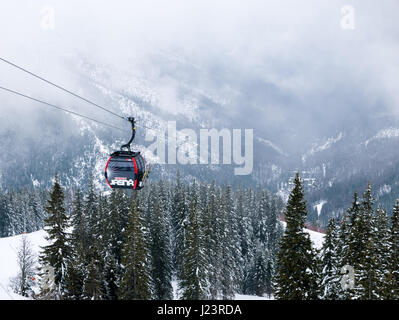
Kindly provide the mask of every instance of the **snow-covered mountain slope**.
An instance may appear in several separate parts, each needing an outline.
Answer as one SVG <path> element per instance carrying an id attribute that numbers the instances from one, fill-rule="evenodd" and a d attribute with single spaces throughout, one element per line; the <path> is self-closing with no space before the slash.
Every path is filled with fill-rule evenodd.
<path id="1" fill-rule="evenodd" d="M 26 236 L 30 244 L 31 248 L 37 259 L 40 252 L 40 247 L 45 245 L 47 242 L 45 239 L 46 233 L 44 230 L 42 230 L 24 235 L 13 236 L 13 237 L 0 238 L 0 300 L 12 300 L 25 299 L 25 298 L 14 293 L 10 287 L 10 279 L 16 276 L 18 272 L 17 255 L 23 236 Z"/>
<path id="2" fill-rule="evenodd" d="M 320 249 L 321 249 L 322 246 L 324 241 L 325 234 L 318 232 L 312 230 L 306 229 L 307 232 L 309 232 L 311 240 L 315 248 Z"/>
<path id="3" fill-rule="evenodd" d="M 11 237 L 0 238 L 0 300 L 14 300 L 25 299 L 25 298 L 12 292 L 10 285 L 10 279 L 16 276 L 18 272 L 17 257 L 17 253 L 23 236 L 26 236 L 31 246 L 31 248 L 37 257 L 40 253 L 42 246 L 46 245 L 47 242 L 45 238 L 46 234 L 44 230 L 34 232 L 24 235 L 19 235 Z M 321 248 L 324 238 L 324 234 L 316 232 L 311 230 L 305 229 L 309 233 L 313 243 L 316 248 Z M 236 299 L 241 300 L 269 299 L 270 298 L 262 297 L 243 295 L 236 295 Z"/>
<path id="4" fill-rule="evenodd" d="M 196 81 L 200 71 L 187 57 L 165 52 L 155 52 L 148 57 L 150 65 L 155 63 L 159 72 L 152 73 L 145 69 L 126 68 L 117 70 L 110 66 L 83 57 L 74 59 L 65 66 L 71 78 L 71 89 L 122 116 L 134 115 L 138 121 L 134 150 L 141 150 L 149 163 L 157 161 L 149 149 L 150 142 L 145 141 L 146 128 L 156 128 L 155 135 L 164 130 L 169 120 L 177 121 L 177 129 L 190 128 L 197 132 L 201 128 L 254 128 L 254 154 L 253 173 L 248 176 L 234 176 L 234 165 L 207 166 L 203 165 L 154 165 L 149 178 L 173 178 L 179 168 L 183 178 L 190 182 L 193 178 L 201 180 L 234 185 L 260 185 L 286 198 L 290 187 L 290 181 L 296 172 L 313 184 L 305 190 L 309 206 L 309 220 L 318 220 L 324 227 L 330 217 L 339 216 L 350 205 L 353 191 L 365 189 L 368 180 L 378 190 L 389 191 L 378 195 L 378 200 L 387 208 L 391 207 L 399 193 L 398 161 L 399 120 L 392 116 L 378 117 L 372 113 L 347 119 L 345 123 L 337 123 L 326 131 L 315 132 L 306 139 L 300 139 L 303 132 L 301 121 L 279 122 L 274 125 L 273 118 L 262 113 L 264 102 L 273 92 L 262 90 L 267 96 L 260 95 L 256 101 L 248 99 L 256 88 L 253 82 L 243 90 L 240 83 L 235 83 L 235 74 L 225 73 L 218 75 L 214 86 L 204 85 L 209 81 Z M 94 107 L 59 94 L 53 103 L 72 107 L 72 111 L 78 112 L 127 130 L 125 134 L 82 119 L 51 112 L 36 105 L 29 105 L 29 110 L 34 110 L 35 116 L 26 115 L 23 124 L 8 117 L 13 114 L 5 114 L 4 126 L 0 130 L 0 188 L 4 190 L 26 187 L 50 187 L 52 178 L 57 170 L 63 186 L 85 188 L 92 172 L 98 189 L 107 188 L 103 175 L 105 164 L 110 153 L 118 149 L 129 137 L 128 124 Z M 251 102 L 256 103 L 243 114 L 241 108 Z M 13 110 L 22 108 L 11 102 L 5 106 Z M 323 200 L 328 202 L 321 207 L 312 207 Z M 34 127 L 34 133 L 24 129 Z M 255 107 L 259 102 L 262 106 Z"/>
<path id="5" fill-rule="evenodd" d="M 324 241 L 325 234 L 308 229 L 305 228 L 304 231 L 308 232 L 310 236 L 310 238 L 312 242 L 314 247 L 318 249 L 321 249 Z M 281 221 L 281 224 L 282 222 L 284 228 L 286 227 L 286 223 L 285 221 Z"/>

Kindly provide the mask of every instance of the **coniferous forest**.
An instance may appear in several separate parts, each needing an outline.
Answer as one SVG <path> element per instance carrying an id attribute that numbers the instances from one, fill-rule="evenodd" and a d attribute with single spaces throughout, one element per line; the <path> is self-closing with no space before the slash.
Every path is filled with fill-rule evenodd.
<path id="1" fill-rule="evenodd" d="M 76 189 L 68 195 L 57 180 L 47 200 L 37 197 L 37 206 L 42 209 L 37 215 L 42 218 L 34 229 L 44 227 L 48 234 L 49 245 L 43 248 L 39 263 L 45 271 L 48 265 L 54 268 L 54 282 L 49 286 L 43 271 L 40 292 L 35 298 L 54 299 L 173 299 L 173 282 L 178 287 L 179 299 L 232 299 L 236 293 L 271 295 L 273 288 L 273 277 L 278 248 L 277 243 L 283 232 L 282 225 L 277 221 L 283 210 L 282 201 L 265 190 L 238 189 L 234 190 L 229 186 L 220 186 L 195 182 L 183 185 L 178 177 L 175 183 L 164 181 L 149 184 L 139 192 L 113 191 L 108 195 L 100 195 L 91 183 L 86 193 Z M 33 207 L 14 215 L 7 207 L 16 202 L 9 200 L 24 195 L 30 199 L 29 191 L 18 195 L 4 194 L 1 223 L 4 236 L 25 232 L 24 226 L 36 217 L 29 213 L 29 222 L 23 223 L 23 212 L 31 212 Z"/>
<path id="2" fill-rule="evenodd" d="M 391 217 L 374 200 L 370 183 L 360 198 L 355 191 L 352 205 L 342 217 L 331 219 L 328 225 L 323 247 L 319 250 L 313 246 L 309 234 L 304 229 L 307 213 L 304 191 L 298 174 L 294 181 L 294 185 L 287 203 L 263 189 L 238 188 L 234 189 L 227 185 L 206 184 L 194 181 L 184 185 L 178 175 L 175 182 L 165 181 L 152 182 L 139 192 L 112 191 L 108 194 L 99 194 L 91 182 L 87 191 L 63 189 L 56 176 L 52 192 L 25 191 L 1 194 L 0 223 L 2 237 L 45 228 L 49 245 L 43 246 L 39 260 L 39 290 L 32 290 L 33 282 L 26 279 L 18 293 L 38 299 L 101 300 L 166 300 L 175 298 L 172 292 L 177 291 L 177 298 L 187 300 L 218 299 L 233 299 L 236 293 L 271 297 L 287 300 L 326 299 L 399 299 L 399 201 L 395 204 Z M 281 216 L 285 221 L 285 226 L 280 220 Z M 52 270 L 49 279 L 49 265 Z"/>

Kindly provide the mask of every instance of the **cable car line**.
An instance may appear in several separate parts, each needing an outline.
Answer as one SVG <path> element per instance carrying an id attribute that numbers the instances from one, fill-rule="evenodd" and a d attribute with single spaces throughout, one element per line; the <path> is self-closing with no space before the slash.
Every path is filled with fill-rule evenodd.
<path id="1" fill-rule="evenodd" d="M 79 95 L 36 74 L 5 59 L 0 57 L 0 60 L 16 68 L 41 80 L 90 104 L 115 116 L 131 123 L 132 131 L 132 135 L 130 139 L 126 144 L 122 145 L 120 150 L 112 153 L 107 161 L 105 169 L 105 178 L 107 183 L 111 189 L 117 188 L 138 190 L 144 188 L 144 183 L 149 173 L 149 168 L 140 152 L 135 152 L 130 149 L 130 146 L 133 142 L 136 132 L 136 122 L 134 117 L 124 117 L 101 106 Z M 48 106 L 73 115 L 125 132 L 126 131 L 118 127 L 92 118 L 53 104 L 27 95 L 17 91 L 0 86 L 0 89 L 19 96 Z M 165 131 L 149 127 L 139 124 L 139 126 L 159 133 L 169 140 L 169 136 L 164 136 Z M 188 143 L 193 146 L 198 147 L 198 144 Z M 177 135 L 172 138 L 178 139 Z"/>
<path id="2" fill-rule="evenodd" d="M 92 118 L 67 109 L 53 104 L 33 97 L 27 95 L 17 91 L 0 86 L 0 89 L 8 92 L 25 98 L 54 108 L 59 110 L 79 117 L 84 118 L 89 120 L 109 127 L 123 132 L 127 132 L 127 130 L 122 129 L 118 127 Z M 163 135 L 165 132 L 158 129 L 139 124 L 136 123 L 136 126 L 142 127 L 149 130 L 152 130 L 159 133 Z M 167 140 L 170 138 L 178 138 L 175 136 L 171 137 L 167 136 L 163 138 Z M 192 145 L 191 143 L 188 144 Z"/>
<path id="3" fill-rule="evenodd" d="M 96 103 L 89 100 L 67 89 L 28 70 L 12 62 L 0 57 L 0 60 L 18 69 L 39 79 L 55 87 L 76 97 L 109 113 L 113 115 L 126 121 L 130 120 L 126 117 L 124 117 L 113 112 L 101 106 Z M 115 128 L 122 131 L 126 131 L 115 126 L 109 125 L 86 116 L 83 116 L 79 114 L 65 110 L 59 107 L 52 105 L 48 103 L 25 95 L 9 89 L 1 87 L 1 89 L 11 92 L 32 100 L 52 106 L 64 111 L 68 112 L 99 123 Z M 136 125 L 159 133 L 160 134 L 164 134 L 164 131 L 136 123 Z M 169 137 L 165 138 L 169 140 Z"/>
<path id="4" fill-rule="evenodd" d="M 128 119 L 116 113 L 111 111 L 104 107 L 99 105 L 98 104 L 87 99 L 77 94 L 73 93 L 73 92 L 42 77 L 28 70 L 9 61 L 5 59 L 0 57 L 0 60 L 18 69 L 35 77 L 57 88 L 74 96 L 78 98 L 107 112 L 111 114 L 124 120 L 128 121 Z"/>
<path id="5" fill-rule="evenodd" d="M 136 130 L 135 121 L 136 120 L 132 117 L 125 119 L 130 122 L 132 127 L 132 135 L 129 141 L 125 144 L 121 146 L 121 150 L 113 152 L 110 156 L 107 162 L 104 175 L 108 186 L 112 189 L 117 188 L 137 190 L 142 189 L 149 172 L 149 168 L 140 152 L 131 151 L 130 146 L 134 139 Z M 20 92 L 16 91 L 0 86 L 0 89 L 27 99 L 49 106 L 58 110 L 78 116 L 121 131 L 126 131 L 120 128 L 92 118 L 58 106 L 48 102 L 31 97 Z"/>
<path id="6" fill-rule="evenodd" d="M 34 101 L 54 108 L 67 113 L 84 118 L 103 125 L 122 131 L 125 132 L 127 131 L 120 128 L 115 126 L 95 119 L 75 112 L 56 105 L 49 103 L 45 101 L 34 98 L 17 91 L 16 91 L 0 86 L 0 90 L 1 89 L 8 92 Z"/>

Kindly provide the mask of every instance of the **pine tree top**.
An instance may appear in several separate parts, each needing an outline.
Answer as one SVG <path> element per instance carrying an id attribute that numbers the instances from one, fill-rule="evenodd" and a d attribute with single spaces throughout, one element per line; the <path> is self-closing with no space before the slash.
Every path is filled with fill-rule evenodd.
<path id="1" fill-rule="evenodd" d="M 292 229 L 293 230 L 300 231 L 304 228 L 307 215 L 307 211 L 306 202 L 304 198 L 304 192 L 303 187 L 301 181 L 299 177 L 299 173 L 297 173 L 294 180 L 294 187 L 291 192 L 287 204 L 285 214 L 287 225 L 288 230 Z"/>

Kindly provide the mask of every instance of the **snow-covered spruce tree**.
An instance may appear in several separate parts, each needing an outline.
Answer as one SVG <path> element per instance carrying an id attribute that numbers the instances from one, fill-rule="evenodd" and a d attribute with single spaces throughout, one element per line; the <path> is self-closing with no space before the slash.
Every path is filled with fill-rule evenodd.
<path id="1" fill-rule="evenodd" d="M 7 205 L 6 210 L 8 213 L 10 229 L 9 230 L 9 236 L 20 234 L 25 231 L 23 229 L 23 225 L 21 222 L 22 219 L 21 214 L 18 210 L 17 201 L 15 192 L 12 189 L 7 195 Z"/>
<path id="2" fill-rule="evenodd" d="M 362 227 L 363 220 L 361 219 L 360 204 L 357 192 L 355 192 L 353 198 L 352 206 L 348 210 L 347 215 L 349 222 L 347 230 L 347 235 L 346 239 L 347 243 L 347 248 L 346 253 L 343 257 L 343 264 L 349 264 L 355 268 L 359 265 L 361 258 L 362 251 L 364 247 L 364 239 L 359 236 L 362 231 L 363 225 Z"/>
<path id="3" fill-rule="evenodd" d="M 242 290 L 244 294 L 254 294 L 256 286 L 253 276 L 253 267 L 255 263 L 256 248 L 258 241 L 255 235 L 258 226 L 257 219 L 258 215 L 257 214 L 258 203 L 257 203 L 255 195 L 252 189 L 249 189 L 245 192 L 243 200 L 244 202 L 243 206 L 247 212 L 248 220 L 248 233 L 246 243 L 247 241 L 247 251 L 245 255 L 245 259 L 243 264 L 243 271 Z"/>
<path id="4" fill-rule="evenodd" d="M 267 265 L 267 269 L 268 275 L 266 284 L 266 289 L 265 293 L 270 296 L 274 292 L 273 284 L 273 280 L 276 270 L 276 265 L 278 250 L 279 249 L 278 244 L 284 232 L 282 224 L 278 218 L 280 214 L 283 203 L 274 197 L 270 197 L 270 204 L 269 206 L 270 210 L 266 217 L 266 222 L 267 238 L 266 247 L 268 252 Z"/>
<path id="5" fill-rule="evenodd" d="M 85 262 L 81 260 L 82 256 L 76 254 L 75 249 L 73 250 L 70 261 L 68 261 L 67 268 L 65 283 L 65 291 L 64 298 L 68 300 L 78 300 L 83 299 L 83 294 L 84 274 L 86 270 L 84 263 Z"/>
<path id="6" fill-rule="evenodd" d="M 317 299 L 319 294 L 318 283 L 318 265 L 315 251 L 312 246 L 309 234 L 303 231 L 307 215 L 306 203 L 304 199 L 304 191 L 298 174 L 297 172 L 294 182 L 294 187 L 290 194 L 285 212 L 286 226 L 285 232 L 280 242 L 280 246 L 277 263 L 277 272 L 275 284 L 275 294 L 278 299 L 289 300 L 302 300 Z"/>
<path id="7" fill-rule="evenodd" d="M 393 280 L 395 286 L 394 291 L 395 289 L 395 298 L 398 299 L 399 297 L 399 200 L 397 200 L 394 207 L 391 220 L 390 237 L 390 244 L 391 246 L 389 262 L 390 260 L 390 269 L 392 270 Z"/>
<path id="8" fill-rule="evenodd" d="M 388 241 L 389 251 L 389 255 L 387 267 L 387 271 L 385 274 L 383 289 L 381 292 L 381 298 L 384 299 L 396 300 L 399 299 L 399 198 L 394 205 L 391 220 L 391 225 L 389 231 L 389 237 Z"/>
<path id="9" fill-rule="evenodd" d="M 69 226 L 68 222 L 68 218 L 65 213 L 64 202 L 64 193 L 59 183 L 58 176 L 56 174 L 53 190 L 50 195 L 46 209 L 49 216 L 45 221 L 45 230 L 47 233 L 46 239 L 50 243 L 46 246 L 42 247 L 43 250 L 40 257 L 41 266 L 44 267 L 48 265 L 54 269 L 54 284 L 53 293 L 50 288 L 46 290 L 41 290 L 40 295 L 57 299 L 62 299 L 65 291 L 65 280 L 67 261 L 70 259 L 71 251 L 69 235 L 66 230 Z"/>
<path id="10" fill-rule="evenodd" d="M 95 189 L 93 177 L 91 174 L 88 189 L 84 198 L 84 206 L 83 227 L 86 232 L 84 254 L 84 268 L 83 291 L 83 299 L 92 300 L 100 300 L 105 299 L 106 290 L 105 289 L 104 277 L 105 253 L 104 243 L 102 240 L 103 235 L 101 229 L 105 221 L 103 221 L 104 209 L 100 204 L 101 198 Z"/>
<path id="11" fill-rule="evenodd" d="M 378 290 L 377 286 L 379 282 L 378 265 L 375 242 L 374 236 L 370 236 L 367 241 L 364 251 L 364 255 L 361 262 L 360 267 L 358 284 L 355 288 L 355 299 L 372 300 L 379 299 Z"/>
<path id="12" fill-rule="evenodd" d="M 388 218 L 385 208 L 384 210 L 380 205 L 377 209 L 376 214 L 374 218 L 374 228 L 373 232 L 375 233 L 375 252 L 377 264 L 376 272 L 377 280 L 375 285 L 376 287 L 376 294 L 379 300 L 382 298 L 386 278 L 389 272 L 389 255 L 391 246 L 389 242 L 389 227 Z"/>
<path id="13" fill-rule="evenodd" d="M 183 258 L 185 238 L 187 218 L 187 210 L 185 188 L 181 181 L 180 171 L 178 169 L 176 180 L 176 184 L 173 191 L 173 197 L 172 202 L 171 215 L 173 230 L 173 262 L 176 274 L 179 275 L 181 271 L 181 269 Z"/>
<path id="14" fill-rule="evenodd" d="M 30 227 L 30 231 L 27 230 L 27 232 L 31 232 L 39 230 L 43 228 L 44 212 L 43 207 L 42 209 L 39 196 L 38 191 L 34 190 L 27 194 L 28 198 L 28 202 L 27 205 L 29 212 L 30 219 L 29 223 Z"/>
<path id="15" fill-rule="evenodd" d="M 359 265 L 354 264 L 355 272 L 355 281 L 357 281 L 357 286 L 355 283 L 355 290 L 353 298 L 356 299 L 363 299 L 367 300 L 374 299 L 378 299 L 377 289 L 378 281 L 378 273 L 377 275 L 378 262 L 376 252 L 376 242 L 375 221 L 373 217 L 374 213 L 373 204 L 374 206 L 374 199 L 371 190 L 371 184 L 369 182 L 368 186 L 363 196 L 360 206 L 360 217 L 357 232 L 357 236 L 362 242 Z"/>
<path id="16" fill-rule="evenodd" d="M 246 279 L 248 279 L 250 269 L 253 256 L 251 248 L 252 248 L 251 235 L 252 231 L 251 224 L 251 219 L 249 209 L 247 202 L 247 192 L 240 187 L 237 192 L 237 196 L 236 197 L 237 201 L 235 210 L 238 221 L 239 250 L 241 263 L 242 275 L 240 281 L 239 280 L 240 285 L 239 289 L 240 293 L 246 294 L 248 290 L 247 283 Z"/>
<path id="17" fill-rule="evenodd" d="M 336 227 L 336 223 L 335 219 L 330 219 L 329 224 L 328 222 L 327 230 L 323 244 L 321 255 L 322 270 L 321 271 L 321 299 L 335 300 L 339 298 L 340 282 L 341 277 L 340 272 L 340 266 L 338 257 L 337 253 L 338 243 L 338 236 Z"/>
<path id="18" fill-rule="evenodd" d="M 338 248 L 338 253 L 341 260 L 341 268 L 346 265 L 348 265 L 354 268 L 354 279 L 356 288 L 343 290 L 342 287 L 339 295 L 341 299 L 353 299 L 359 296 L 359 283 L 361 268 L 361 262 L 363 258 L 363 253 L 366 243 L 364 235 L 365 229 L 365 219 L 362 213 L 361 203 L 360 203 L 357 192 L 354 192 L 352 204 L 350 208 L 347 211 L 346 219 L 341 223 L 340 232 L 340 238 Z"/>
<path id="19" fill-rule="evenodd" d="M 120 265 L 122 256 L 122 249 L 124 241 L 124 236 L 128 221 L 129 212 L 130 208 L 129 199 L 125 193 L 119 189 L 116 189 L 111 192 L 109 203 L 109 212 L 107 216 L 106 224 L 107 228 L 106 238 L 108 243 L 108 249 L 110 253 L 116 260 L 118 266 Z M 118 267 L 119 270 L 114 270 L 119 274 L 121 269 Z"/>
<path id="20" fill-rule="evenodd" d="M 93 249 L 97 247 L 93 244 L 92 249 L 97 250 L 90 255 L 90 261 L 87 267 L 83 284 L 83 299 L 90 300 L 103 300 L 104 292 L 104 288 L 102 278 L 101 268 L 99 262 L 100 256 L 97 254 L 99 250 Z"/>
<path id="21" fill-rule="evenodd" d="M 337 230 L 337 258 L 339 263 L 338 265 L 340 269 L 344 264 L 346 262 L 348 249 L 348 231 L 349 227 L 348 218 L 348 214 L 344 213 L 341 219 L 338 223 Z"/>
<path id="22" fill-rule="evenodd" d="M 337 256 L 337 265 L 338 267 L 337 272 L 340 273 L 343 266 L 347 264 L 348 250 L 348 240 L 349 222 L 347 216 L 348 213 L 344 213 L 344 214 L 339 222 L 339 226 L 337 230 L 338 237 L 337 240 L 337 250 L 336 248 Z M 350 293 L 348 290 L 344 290 L 340 285 L 338 288 L 338 294 L 337 299 L 341 300 L 350 299 Z"/>
<path id="23" fill-rule="evenodd" d="M 89 249 L 93 244 L 94 239 L 96 239 L 95 229 L 97 221 L 98 209 L 98 196 L 95 189 L 94 184 L 94 179 L 92 173 L 89 179 L 89 183 L 87 191 L 84 198 L 84 205 L 83 203 L 84 216 L 83 225 L 86 235 L 85 243 L 86 241 L 86 247 L 83 248 L 85 252 L 91 251 Z M 90 263 L 91 258 L 88 255 L 87 259 L 87 263 Z"/>
<path id="24" fill-rule="evenodd" d="M 240 277 L 239 258 L 240 256 L 238 230 L 238 222 L 235 216 L 234 205 L 234 200 L 233 202 L 231 187 L 228 185 L 222 187 L 220 206 L 219 210 L 221 214 L 220 218 L 221 220 L 221 237 L 220 242 L 221 248 L 220 252 L 221 263 L 219 271 L 219 279 L 218 283 L 220 287 L 220 295 L 222 300 L 234 299 L 234 294 L 238 288 L 238 280 Z"/>
<path id="25" fill-rule="evenodd" d="M 88 254 L 86 254 L 86 263 L 84 272 L 83 287 L 83 299 L 90 300 L 104 300 L 106 297 L 106 291 L 104 277 L 104 270 L 105 266 L 104 255 L 104 251 L 100 241 L 100 239 L 93 238 L 90 246 L 88 249 Z"/>
<path id="26" fill-rule="evenodd" d="M 87 269 L 86 255 L 89 247 L 89 243 L 87 227 L 88 222 L 84 213 L 84 198 L 82 193 L 79 189 L 75 191 L 70 218 L 70 223 L 72 227 L 72 232 L 70 237 L 72 253 L 71 251 L 71 257 L 67 263 L 66 288 L 65 299 L 78 300 L 83 298 L 84 275 Z"/>
<path id="27" fill-rule="evenodd" d="M 263 296 L 266 294 L 270 296 L 272 292 L 273 287 L 272 286 L 273 267 L 273 262 L 270 256 L 270 252 L 261 245 L 259 241 L 257 243 L 257 247 L 255 251 L 255 255 L 253 261 L 253 266 L 249 272 L 247 281 L 249 281 L 250 289 L 249 293 L 254 294 L 259 296 Z"/>
<path id="28" fill-rule="evenodd" d="M 123 251 L 122 262 L 123 270 L 119 292 L 119 299 L 124 300 L 147 300 L 151 299 L 150 255 L 148 245 L 148 234 L 144 217 L 137 198 L 132 201 L 129 217 L 129 221 L 126 232 L 126 238 L 123 247 Z"/>
<path id="29" fill-rule="evenodd" d="M 203 234 L 200 228 L 200 214 L 201 216 L 198 197 L 198 184 L 194 181 L 190 188 L 187 229 L 184 248 L 184 255 L 181 278 L 179 283 L 179 287 L 182 293 L 181 299 L 186 300 L 200 300 L 207 299 L 209 295 L 208 270 L 206 253 L 203 246 Z"/>
<path id="30" fill-rule="evenodd" d="M 266 217 L 267 239 L 267 246 L 274 260 L 277 256 L 278 248 L 278 243 L 280 239 L 284 232 L 281 222 L 279 220 L 279 216 L 283 206 L 282 202 L 274 197 L 270 199 L 270 211 Z"/>
<path id="31" fill-rule="evenodd" d="M 279 223 L 277 219 L 278 211 L 277 203 L 272 198 L 265 190 L 259 190 L 258 195 L 258 204 L 256 212 L 254 216 L 254 224 L 252 244 L 252 253 L 251 266 L 247 272 L 244 282 L 246 287 L 246 292 L 250 294 L 255 294 L 261 296 L 265 294 L 271 295 L 273 290 L 273 279 L 278 246 L 276 242 L 280 237 Z"/>
<path id="32" fill-rule="evenodd" d="M 270 203 L 268 195 L 266 191 L 264 190 L 259 190 L 259 205 L 256 213 L 257 215 L 257 227 L 254 231 L 255 235 L 259 241 L 263 246 L 266 246 L 268 240 L 267 219 L 267 218 L 270 213 Z"/>
<path id="33" fill-rule="evenodd" d="M 222 260 L 220 259 L 221 255 L 221 224 L 220 213 L 218 209 L 218 206 L 220 194 L 218 189 L 213 181 L 209 187 L 208 192 L 208 201 L 205 208 L 204 208 L 201 220 L 201 227 L 203 231 L 205 256 L 206 255 L 207 263 L 210 267 L 208 271 L 208 280 L 210 284 L 209 293 L 211 299 L 217 299 L 219 296 L 219 271 L 221 267 Z"/>
<path id="34" fill-rule="evenodd" d="M 104 299 L 109 300 L 118 300 L 118 290 L 120 283 L 121 274 L 120 273 L 121 267 L 113 253 L 112 246 L 109 238 L 114 236 L 108 233 L 108 224 L 110 214 L 110 210 L 108 204 L 107 197 L 99 196 L 99 203 L 96 226 L 93 228 L 100 247 L 101 261 L 102 268 L 101 269 L 102 276 L 103 294 Z"/>
<path id="35" fill-rule="evenodd" d="M 168 300 L 173 298 L 173 293 L 171 281 L 172 279 L 172 261 L 168 225 L 169 227 L 169 221 L 166 215 L 166 206 L 165 199 L 159 195 L 156 201 L 153 214 L 152 213 L 150 226 L 151 244 L 152 266 L 152 274 L 154 294 L 154 298 L 157 300 Z"/>
<path id="36" fill-rule="evenodd" d="M 87 222 L 85 219 L 83 199 L 83 193 L 78 189 L 75 193 L 70 219 L 71 226 L 73 227 L 71 235 L 71 241 L 74 251 L 79 254 L 83 256 L 83 253 L 87 251 L 88 246 L 88 242 L 87 237 L 88 237 Z"/>
<path id="37" fill-rule="evenodd" d="M 369 182 L 367 188 L 363 195 L 360 212 L 361 214 L 361 220 L 363 220 L 363 229 L 359 230 L 364 233 L 362 233 L 364 240 L 366 240 L 373 234 L 374 230 L 374 224 L 373 226 L 374 220 L 373 221 L 374 211 L 374 204 L 375 200 L 373 196 L 372 195 L 372 190 L 371 185 Z"/>
<path id="38" fill-rule="evenodd" d="M 7 237 L 12 235 L 12 227 L 11 222 L 12 220 L 10 214 L 11 214 L 10 210 L 10 206 L 9 197 L 6 195 L 1 195 L 0 198 L 0 237 Z"/>
<path id="39" fill-rule="evenodd" d="M 211 210 L 210 203 L 212 201 L 210 195 L 211 185 L 201 183 L 200 188 L 200 198 L 201 198 L 200 202 L 201 212 L 202 212 L 199 223 L 202 231 L 203 241 L 203 246 L 205 254 L 207 258 L 207 265 L 211 265 L 211 260 L 215 257 L 211 257 L 211 252 L 213 249 L 212 229 L 213 229 L 212 221 L 212 217 L 215 212 Z M 208 275 L 208 279 L 210 279 L 211 270 L 209 270 Z M 209 294 L 212 295 L 211 289 Z"/>

